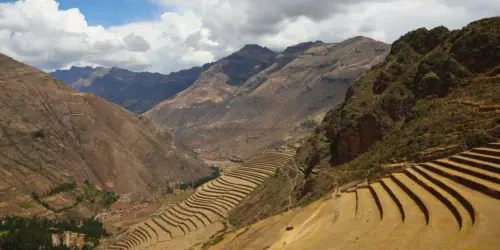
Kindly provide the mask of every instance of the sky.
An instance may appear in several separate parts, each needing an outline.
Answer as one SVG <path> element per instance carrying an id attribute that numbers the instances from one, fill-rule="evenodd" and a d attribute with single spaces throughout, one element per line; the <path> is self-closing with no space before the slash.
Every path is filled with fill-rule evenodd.
<path id="1" fill-rule="evenodd" d="M 73 66 L 97 66 L 126 68 L 130 70 L 166 73 L 204 64 L 224 57 L 248 44 L 257 44 L 276 50 L 307 41 L 339 42 L 358 35 L 370 37 L 390 44 L 408 31 L 422 27 L 431 28 L 443 25 L 451 29 L 458 29 L 475 20 L 500 15 L 500 1 L 496 0 L 212 0 L 11 0 L 0 0 L 0 52 L 46 71 L 69 68 Z"/>

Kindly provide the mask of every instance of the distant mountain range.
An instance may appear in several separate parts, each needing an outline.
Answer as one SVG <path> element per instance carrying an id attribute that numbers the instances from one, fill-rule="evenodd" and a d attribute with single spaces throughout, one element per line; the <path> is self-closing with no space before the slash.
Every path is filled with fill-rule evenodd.
<path id="1" fill-rule="evenodd" d="M 340 43 L 306 42 L 289 47 L 281 52 L 275 52 L 269 49 L 255 44 L 247 45 L 238 51 L 213 63 L 165 75 L 143 72 L 137 73 L 117 68 L 82 68 L 74 67 L 68 70 L 59 70 L 52 73 L 54 77 L 80 91 L 93 93 L 137 113 L 141 113 L 156 124 L 166 125 L 181 140 L 188 146 L 208 158 L 233 156 L 246 158 L 267 148 L 285 144 L 304 136 L 318 124 L 328 110 L 341 102 L 350 84 L 374 65 L 384 60 L 390 49 L 390 45 L 364 37 L 356 37 Z"/>
<path id="2" fill-rule="evenodd" d="M 143 72 L 134 72 L 118 68 L 111 68 L 73 67 L 68 70 L 58 70 L 51 73 L 53 77 L 81 92 L 92 93 L 97 95 L 136 113 L 142 113 L 150 109 L 160 102 L 186 89 L 199 78 L 200 74 L 210 67 L 212 64 L 206 64 L 201 67 L 195 67 L 166 75 L 157 73 Z"/>

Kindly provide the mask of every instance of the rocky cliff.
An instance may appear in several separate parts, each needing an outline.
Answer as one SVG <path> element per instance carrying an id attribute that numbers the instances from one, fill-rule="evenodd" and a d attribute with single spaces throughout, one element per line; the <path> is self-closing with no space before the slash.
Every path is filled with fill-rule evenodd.
<path id="1" fill-rule="evenodd" d="M 80 92 L 92 93 L 136 113 L 142 113 L 150 109 L 157 104 L 186 89 L 197 80 L 201 73 L 210 67 L 211 64 L 207 64 L 201 67 L 195 67 L 166 75 L 157 73 L 143 72 L 134 72 L 118 68 L 109 68 L 73 67 L 68 70 L 58 70 L 51 73 L 53 77 L 69 85 Z"/>
<path id="2" fill-rule="evenodd" d="M 384 62 L 377 65 L 349 88 L 342 104 L 328 112 L 322 122 L 297 151 L 295 164 L 290 165 L 290 170 L 283 171 L 267 182 L 243 205 L 234 211 L 230 217 L 233 225 L 244 225 L 285 210 L 291 200 L 294 205 L 306 203 L 323 196 L 336 186 L 353 181 L 375 178 L 388 169 L 383 166 L 394 163 L 410 164 L 447 156 L 500 138 L 500 44 L 500 17 L 478 20 L 459 30 L 451 31 L 441 26 L 430 30 L 422 28 L 409 32 L 393 43 L 389 55 Z"/>
<path id="3" fill-rule="evenodd" d="M 159 124 L 165 124 L 190 147 L 207 154 L 215 154 L 221 157 L 235 156 L 245 158 L 260 152 L 268 148 L 277 147 L 295 140 L 305 135 L 314 128 L 328 110 L 342 101 L 349 84 L 362 75 L 371 67 L 384 59 L 389 50 L 389 45 L 362 37 L 356 37 L 337 44 L 317 42 L 304 43 L 290 47 L 278 54 L 256 45 L 247 45 L 241 50 L 215 63 L 189 88 L 145 113 L 146 117 Z"/>
<path id="4" fill-rule="evenodd" d="M 439 27 L 429 30 L 423 28 L 410 32 L 393 43 L 390 54 L 385 62 L 377 66 L 350 88 L 342 105 L 328 113 L 316 132 L 298 152 L 297 158 L 307 174 L 314 166 L 339 165 L 358 159 L 361 154 L 368 152 L 363 158 L 378 155 L 369 164 L 378 164 L 403 161 L 420 161 L 456 152 L 498 136 L 498 105 L 500 98 L 498 73 L 500 61 L 498 56 L 500 41 L 500 18 L 490 18 L 471 23 L 462 30 L 450 31 L 444 27 Z M 477 138 L 478 142 L 470 141 L 471 137 Z"/>
<path id="5" fill-rule="evenodd" d="M 58 183 L 75 181 L 78 185 L 87 180 L 90 185 L 98 185 L 102 188 L 115 190 L 122 194 L 131 193 L 134 199 L 151 197 L 164 191 L 169 183 L 195 180 L 210 174 L 210 170 L 190 151 L 185 149 L 175 142 L 171 134 L 150 124 L 139 116 L 92 94 L 80 93 L 61 83 L 47 74 L 0 54 L 0 171 L 2 178 L 0 185 L 0 214 L 23 211 L 19 204 L 26 200 L 26 194 L 33 192 L 42 194 Z"/>

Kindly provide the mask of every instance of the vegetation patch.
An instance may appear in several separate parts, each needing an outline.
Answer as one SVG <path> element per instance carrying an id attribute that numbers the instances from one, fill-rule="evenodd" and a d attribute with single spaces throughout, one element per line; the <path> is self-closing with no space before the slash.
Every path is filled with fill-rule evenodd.
<path id="1" fill-rule="evenodd" d="M 52 243 L 52 238 L 53 234 L 60 236 L 65 232 L 81 233 L 85 235 L 84 239 L 85 243 L 83 249 L 93 249 L 98 245 L 100 238 L 107 236 L 107 234 L 103 227 L 103 224 L 99 221 L 91 219 L 78 220 L 67 220 L 57 219 L 53 220 L 42 218 L 5 217 L 0 219 L 0 248 L 5 250 L 30 249 L 59 249 L 64 250 L 74 249 L 63 245 L 55 247 Z"/>
<path id="2" fill-rule="evenodd" d="M 45 195 L 41 196 L 36 193 L 37 192 L 32 192 L 31 197 L 33 198 L 32 203 L 39 204 L 47 209 L 52 211 L 58 213 L 72 209 L 79 205 L 82 202 L 97 203 L 107 209 L 119 199 L 119 195 L 114 191 L 102 191 L 93 186 L 86 180 L 83 185 L 79 186 L 74 182 L 69 182 L 65 183 L 57 184 L 48 191 Z M 73 191 L 72 194 L 76 196 L 74 203 L 68 206 L 60 208 L 56 208 L 47 202 L 43 200 L 43 198 L 58 194 L 63 192 L 67 192 L 69 191 Z M 28 203 L 24 202 L 21 206 L 28 206 Z"/>
<path id="3" fill-rule="evenodd" d="M 76 207 L 82 200 L 78 199 L 78 196 L 77 199 L 73 204 L 66 207 L 58 208 L 56 208 L 51 205 L 43 200 L 42 200 L 40 196 L 34 192 L 32 192 L 32 197 L 37 203 L 41 205 L 47 209 L 52 211 L 56 213 L 58 213 L 72 209 Z"/>
<path id="4" fill-rule="evenodd" d="M 57 194 L 63 192 L 74 190 L 75 190 L 77 186 L 76 182 L 72 181 L 74 182 L 72 182 L 57 184 L 49 190 L 45 196 L 43 197 L 46 197 Z"/>
<path id="5" fill-rule="evenodd" d="M 180 188 L 181 190 L 185 190 L 189 188 L 196 188 L 206 183 L 219 177 L 220 175 L 220 171 L 219 167 L 214 166 L 210 166 L 210 168 L 212 171 L 211 175 L 209 176 L 203 177 L 195 181 L 188 183 L 184 183 L 180 184 Z M 173 194 L 173 190 L 169 189 L 167 189 L 167 194 L 170 190 Z"/>
<path id="6" fill-rule="evenodd" d="M 23 208 L 27 209 L 38 206 L 39 203 L 36 200 L 32 199 L 25 199 L 25 200 L 18 202 L 18 205 Z"/>
<path id="7" fill-rule="evenodd" d="M 45 138 L 46 135 L 43 129 L 39 129 L 41 130 L 38 130 L 33 133 L 33 137 L 36 139 L 41 139 Z"/>
<path id="8" fill-rule="evenodd" d="M 112 204 L 113 204 L 119 199 L 119 195 L 114 191 L 110 191 L 108 192 L 104 192 L 102 196 L 102 198 L 99 202 L 102 207 L 106 208 L 110 208 Z"/>

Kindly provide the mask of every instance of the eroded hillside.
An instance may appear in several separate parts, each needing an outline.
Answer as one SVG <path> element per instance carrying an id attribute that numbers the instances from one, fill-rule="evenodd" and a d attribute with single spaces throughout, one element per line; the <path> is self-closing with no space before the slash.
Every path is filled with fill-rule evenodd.
<path id="1" fill-rule="evenodd" d="M 2 179 L 0 186 L 0 214 L 27 212 L 19 204 L 27 200 L 26 196 L 32 193 L 44 194 L 56 184 L 74 181 L 79 184 L 87 180 L 90 185 L 98 185 L 104 189 L 113 189 L 122 194 L 129 193 L 136 199 L 142 197 L 150 197 L 166 189 L 168 183 L 194 180 L 210 174 L 210 170 L 190 151 L 178 146 L 171 135 L 143 120 L 138 116 L 120 107 L 91 94 L 79 93 L 39 70 L 16 61 L 4 55 L 0 55 L 0 168 Z"/>
<path id="2" fill-rule="evenodd" d="M 246 225 L 264 217 L 284 211 L 289 207 L 286 200 L 290 199 L 296 204 L 302 204 L 318 198 L 331 191 L 335 185 L 377 176 L 383 172 L 383 165 L 400 162 L 404 165 L 413 162 L 421 162 L 447 156 L 475 146 L 500 139 L 500 57 L 496 56 L 500 51 L 500 17 L 475 21 L 461 30 L 450 31 L 443 27 L 428 30 L 423 28 L 408 33 L 392 44 L 391 53 L 384 62 L 376 66 L 350 88 L 342 105 L 329 111 L 321 124 L 298 151 L 295 158 L 297 165 L 288 170 L 288 175 L 279 173 L 273 179 L 268 181 L 242 206 L 234 211 L 230 219 L 234 225 Z M 291 178 L 294 185 L 291 189 L 286 185 Z"/>
<path id="3" fill-rule="evenodd" d="M 247 158 L 266 149 L 285 144 L 305 135 L 315 127 L 329 109 L 341 102 L 351 82 L 363 75 L 365 71 L 384 59 L 389 49 L 389 45 L 362 37 L 356 37 L 338 44 L 330 44 L 319 42 L 305 43 L 290 47 L 278 54 L 256 45 L 248 45 L 241 50 L 217 62 L 200 76 L 199 80 L 186 90 L 162 103 L 146 113 L 146 117 L 159 124 L 165 124 L 190 147 L 208 155 L 213 154 L 223 157 L 234 156 Z"/>

